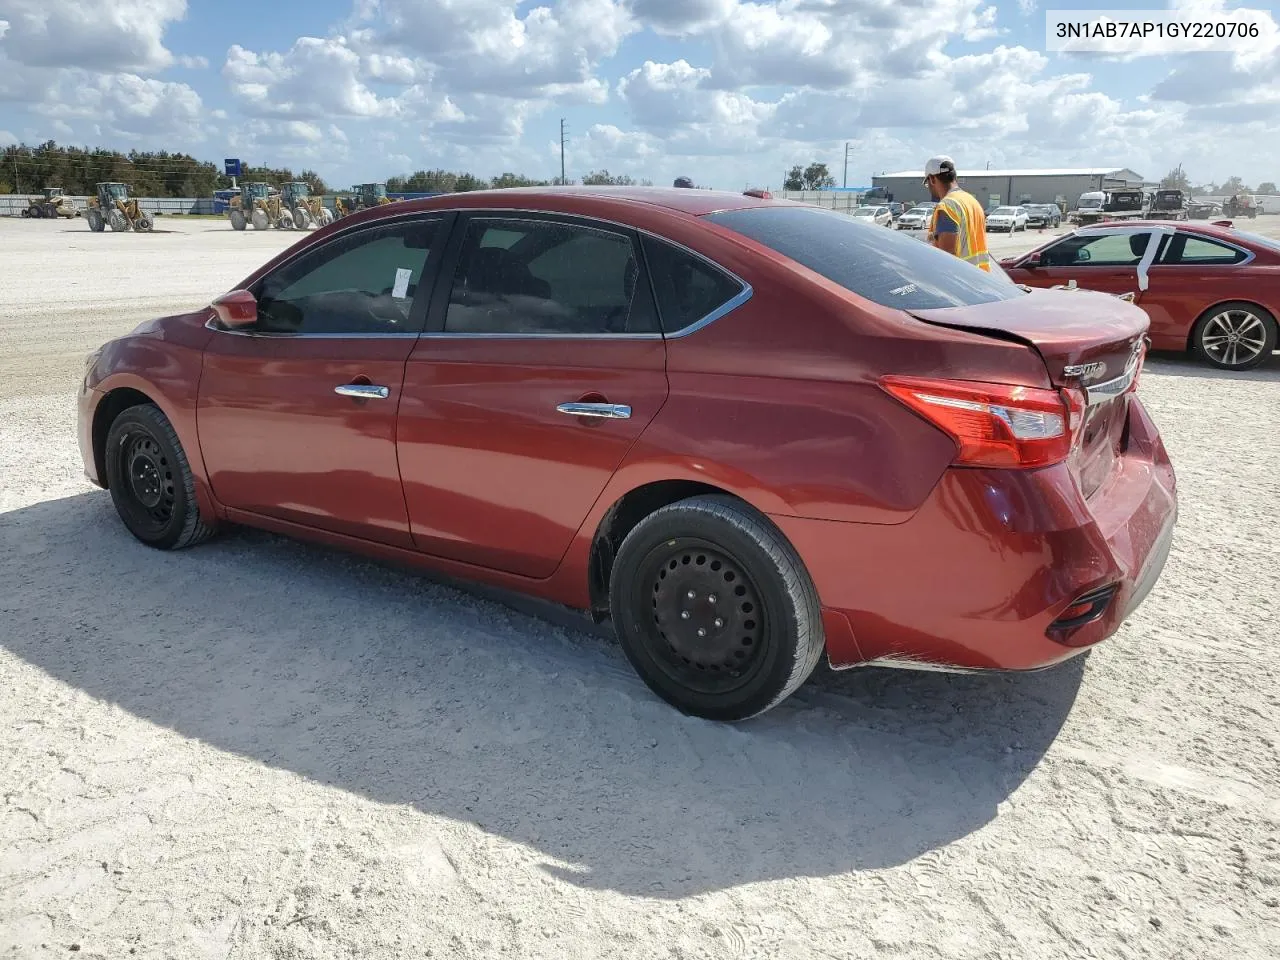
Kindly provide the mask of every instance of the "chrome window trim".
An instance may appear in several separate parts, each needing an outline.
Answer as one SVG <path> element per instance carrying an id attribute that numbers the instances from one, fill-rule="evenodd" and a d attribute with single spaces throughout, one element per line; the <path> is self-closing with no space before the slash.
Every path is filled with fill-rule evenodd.
<path id="1" fill-rule="evenodd" d="M 471 216 L 471 219 L 512 220 L 523 222 L 539 222 L 545 217 L 563 217 L 589 219 L 625 231 L 630 231 L 670 245 L 703 262 L 740 285 L 739 293 L 708 314 L 674 333 L 614 334 L 603 333 L 589 334 L 559 333 L 501 333 L 495 332 L 473 333 L 442 331 L 436 332 L 424 331 L 421 336 L 425 339 L 496 339 L 513 340 L 538 339 L 611 340 L 671 340 L 683 338 L 705 327 L 736 309 L 751 299 L 754 292 L 750 284 L 732 271 L 703 254 L 688 247 L 684 244 L 649 230 L 586 214 L 565 213 L 560 211 L 540 211 L 519 209 L 510 212 L 521 214 L 542 214 L 538 219 L 528 220 L 522 217 L 504 215 L 500 212 L 492 215 Z M 611 231 L 575 224 L 584 228 L 607 233 Z M 655 295 L 655 310 L 660 314 Z"/>
<path id="2" fill-rule="evenodd" d="M 204 325 L 215 332 L 240 336 L 303 339 L 429 338 L 436 339 L 594 339 L 621 340 L 680 339 L 706 327 L 749 301 L 755 292 L 750 284 L 724 265 L 676 240 L 647 229 L 593 215 L 523 208 L 451 207 L 449 208 L 399 212 L 335 231 L 330 241 L 351 233 L 412 218 L 441 219 L 450 215 L 479 215 L 478 219 L 523 219 L 506 214 L 534 215 L 539 218 L 562 217 L 590 220 L 624 231 L 629 231 L 666 243 L 703 262 L 740 285 L 740 292 L 713 311 L 674 333 L 617 334 L 499 333 L 423 332 L 419 334 L 293 334 L 228 330 L 216 324 L 213 317 Z M 304 254 L 318 248 L 312 244 L 276 265 L 272 272 L 284 268 Z"/>
<path id="3" fill-rule="evenodd" d="M 229 335 L 262 339 L 285 339 L 289 340 L 312 339 L 339 340 L 391 339 L 418 339 L 419 334 L 415 333 L 296 333 L 281 332 L 237 330 L 224 328 L 216 323 L 216 316 L 207 320 L 204 326 L 215 332 Z"/>

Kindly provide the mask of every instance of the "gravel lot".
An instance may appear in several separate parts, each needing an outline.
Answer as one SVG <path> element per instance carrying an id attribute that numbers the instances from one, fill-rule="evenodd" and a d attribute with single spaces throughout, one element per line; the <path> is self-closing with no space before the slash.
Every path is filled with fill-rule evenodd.
<path id="1" fill-rule="evenodd" d="M 75 443 L 73 397 L 85 352 L 149 316 L 200 306 L 295 237 L 232 232 L 224 222 L 161 220 L 154 235 L 91 235 L 82 222 L 0 222 L 0 957 L 295 958 L 935 958 L 1274 958 L 1280 954 L 1280 674 L 1274 661 L 1280 576 L 1274 537 L 1280 490 L 1280 359 L 1254 374 L 1222 376 L 1178 357 L 1153 361 L 1141 387 L 1179 470 L 1182 513 L 1173 554 L 1155 591 L 1119 634 L 1086 658 L 1035 676 L 961 677 L 879 670 L 821 673 L 784 707 L 739 728 L 684 718 L 648 694 L 611 641 L 431 581 L 269 535 L 237 530 L 193 551 L 164 555 L 136 544 L 117 520 L 108 495 L 84 482 Z M 1037 242 L 1036 232 L 993 242 L 999 252 Z M 1280 235 L 1280 219 L 1256 226 Z"/>

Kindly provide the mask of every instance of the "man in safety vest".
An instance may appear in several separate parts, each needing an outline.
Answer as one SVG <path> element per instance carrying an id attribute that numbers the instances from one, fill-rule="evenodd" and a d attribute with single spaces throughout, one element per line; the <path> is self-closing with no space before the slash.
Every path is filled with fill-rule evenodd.
<path id="1" fill-rule="evenodd" d="M 985 215 L 979 201 L 957 185 L 954 161 L 948 155 L 930 158 L 925 167 L 925 183 L 937 204 L 932 213 L 927 241 L 942 250 L 955 255 L 989 272 L 991 268 L 991 258 L 987 248 Z"/>

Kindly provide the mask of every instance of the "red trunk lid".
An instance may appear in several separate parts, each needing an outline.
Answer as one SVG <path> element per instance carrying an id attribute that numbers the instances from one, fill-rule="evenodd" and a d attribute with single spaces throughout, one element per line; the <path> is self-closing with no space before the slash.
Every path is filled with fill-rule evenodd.
<path id="1" fill-rule="evenodd" d="M 1114 296 L 1091 291 L 1036 290 L 1025 296 L 976 306 L 912 311 L 914 316 L 925 322 L 1025 342 L 1041 354 L 1053 385 L 1084 389 L 1089 400 L 1070 463 L 1085 496 L 1091 497 L 1104 485 L 1123 449 L 1129 394 L 1126 388 L 1134 372 L 1132 361 L 1146 334 L 1150 318 L 1139 308 Z"/>

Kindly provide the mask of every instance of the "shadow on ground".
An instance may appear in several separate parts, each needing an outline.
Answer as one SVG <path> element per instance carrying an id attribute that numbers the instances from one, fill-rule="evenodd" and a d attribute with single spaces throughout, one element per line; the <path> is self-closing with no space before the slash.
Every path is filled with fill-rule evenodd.
<path id="1" fill-rule="evenodd" d="M 611 642 L 412 575 L 262 533 L 234 530 L 194 550 L 169 554 L 142 547 L 124 532 L 105 493 L 97 491 L 0 514 L 0 641 L 11 653 L 92 696 L 202 742 L 379 802 L 410 805 L 518 841 L 555 860 L 544 868 L 576 884 L 637 895 L 677 897 L 771 879 L 832 874 L 898 865 L 980 829 L 1035 767 L 1071 710 L 1084 670 L 1081 659 L 1035 675 L 978 677 L 872 670 L 820 674 L 781 708 L 742 726 L 724 726 L 684 717 L 651 697 Z"/>
<path id="2" fill-rule="evenodd" d="M 1274 354 L 1258 367 L 1251 370 L 1239 371 L 1219 369 L 1189 354 L 1163 351 L 1151 353 L 1144 370 L 1153 374 L 1196 379 L 1222 379 L 1248 381 L 1263 381 L 1280 382 L 1280 355 Z"/>

